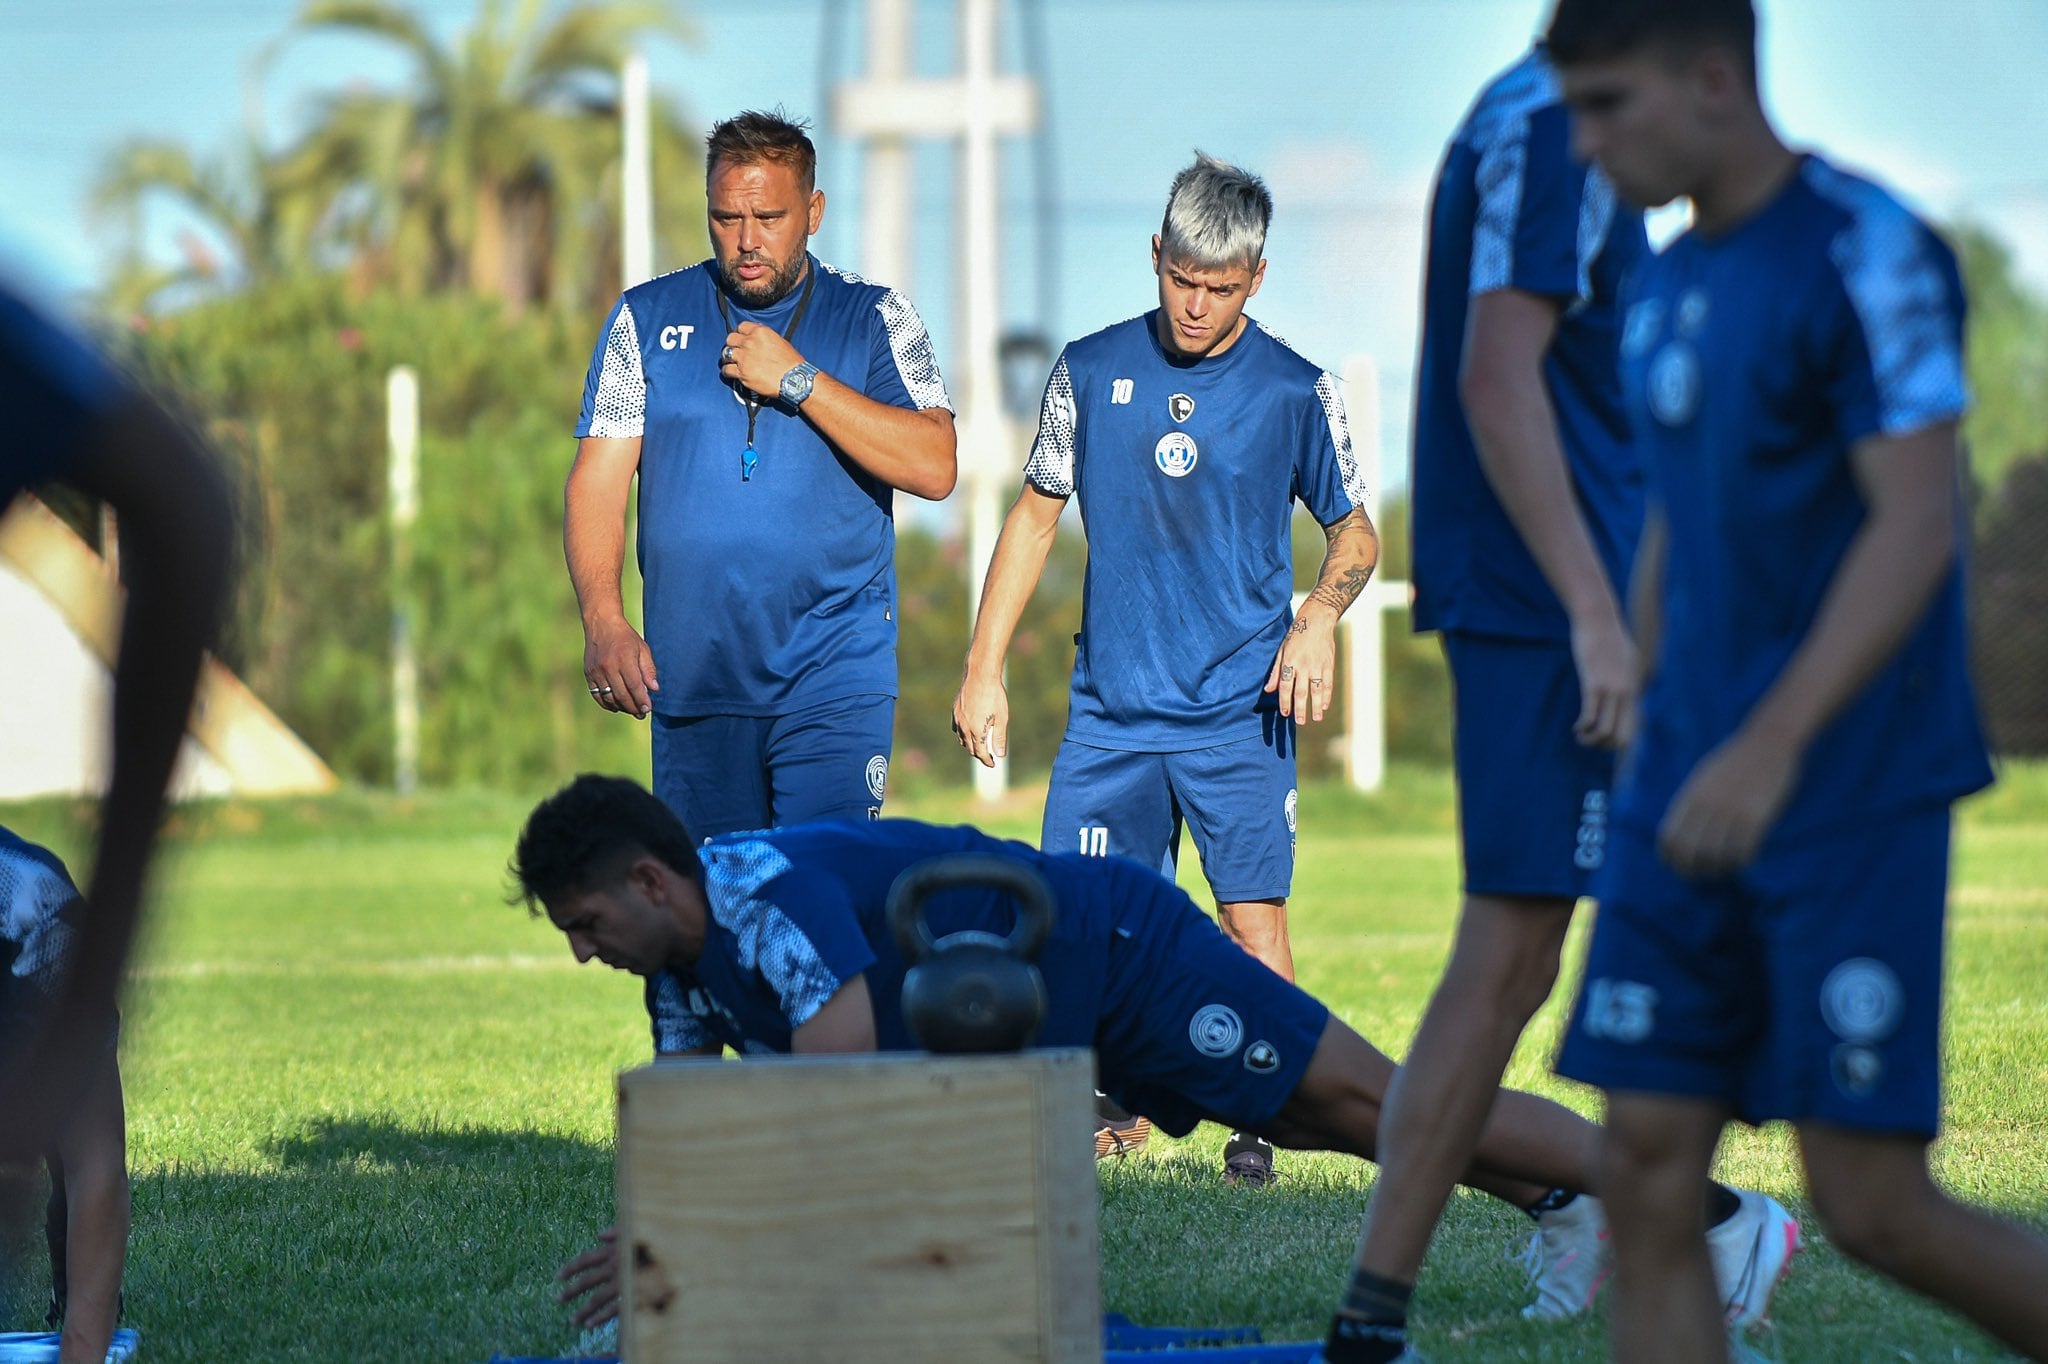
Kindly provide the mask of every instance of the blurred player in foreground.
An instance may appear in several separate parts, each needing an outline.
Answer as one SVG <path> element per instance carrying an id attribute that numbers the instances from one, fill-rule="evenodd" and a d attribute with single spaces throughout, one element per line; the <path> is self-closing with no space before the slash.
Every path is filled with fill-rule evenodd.
<path id="1" fill-rule="evenodd" d="M 1447 146 L 1433 195 L 1414 444 L 1415 628 L 1439 633 L 1452 676 L 1463 900 L 1452 952 L 1389 1097 L 1382 1127 L 1382 1169 L 1331 1348 L 1348 1335 L 1344 1359 L 1380 1364 L 1406 1349 L 1406 1310 L 1434 1231 L 1524 1029 L 1552 993 L 1571 916 L 1603 860 L 1614 750 L 1630 733 L 1641 671 L 1620 605 L 1643 516 L 1639 462 L 1630 446 L 1619 386 L 1620 289 L 1648 250 L 1641 212 L 1618 202 L 1606 178 L 1571 154 L 1569 121 L 1548 54 L 1539 46 L 1487 84 Z M 1706 1213 L 1733 1320 L 1761 1315 L 1797 1225 L 1773 1199 L 1754 1194 L 1715 1197 Z M 1531 1244 L 1532 1318 L 1563 1318 L 1586 1310 L 1608 1277 L 1612 1262 L 1540 1236 Z M 1601 1214 L 1592 1199 L 1558 1209 L 1553 1228 Z"/>
<path id="2" fill-rule="evenodd" d="M 122 1091 L 117 1057 L 118 1015 L 110 1004 L 91 1031 L 75 1098 L 58 1120 L 43 1155 L 51 1179 L 46 1217 L 52 1289 L 47 1326 L 61 1332 L 61 1360 L 102 1361 L 118 1321 L 130 1212 Z M 51 852 L 0 829 L 0 1037 L 17 1038 L 35 1026 L 60 992 L 86 917 L 85 905 L 63 864 Z"/>
<path id="3" fill-rule="evenodd" d="M 33 1020 L 9 1020 L 0 1034 L 0 1160 L 16 1164 L 42 1157 L 54 1139 L 61 1146 L 108 1103 L 109 1027 L 140 910 L 166 788 L 187 722 L 203 648 L 213 635 L 226 597 L 233 535 L 229 499 L 208 456 L 154 404 L 125 383 L 87 345 L 0 287 L 0 416 L 9 432 L 0 449 L 0 510 L 23 488 L 48 480 L 64 483 L 105 501 L 118 514 L 127 594 L 114 681 L 112 763 L 83 910 L 71 909 L 76 929 L 65 974 Z M 61 1351 L 65 1362 L 103 1359 L 114 1313 L 103 1300 L 108 1283 L 118 1298 L 118 1249 L 110 1242 L 97 1251 L 71 1246 L 72 1309 Z M 106 1257 L 87 1269 L 81 1256 L 113 1257 L 109 1279 Z"/>
<path id="4" fill-rule="evenodd" d="M 584 775 L 538 806 L 519 839 L 512 868 L 520 894 L 566 933 L 575 955 L 642 976 L 658 1054 L 715 1057 L 728 1045 L 741 1053 L 915 1051 L 900 1008 L 906 966 L 884 917 L 888 889 L 905 869 L 936 856 L 969 851 L 1017 859 L 1045 876 L 1058 906 L 1056 925 L 1038 964 L 1051 1003 L 1036 1046 L 1094 1048 L 1102 1090 L 1179 1136 L 1204 1119 L 1236 1125 L 1288 1148 L 1336 1150 L 1372 1159 L 1380 1103 L 1395 1066 L 1317 1001 L 1233 945 L 1184 893 L 1155 871 L 1125 859 L 1043 853 L 963 827 L 941 828 L 906 821 L 834 822 L 715 838 L 700 847 L 664 803 L 626 779 Z M 1465 1182 L 1529 1210 L 1560 1189 L 1586 1190 L 1598 1130 L 1559 1104 L 1522 1092 L 1499 1093 Z M 1008 932 L 1016 911 L 995 889 L 965 888 L 932 895 L 924 908 L 935 936 L 970 928 Z M 588 1295 L 576 1322 L 598 1324 L 616 1313 L 615 1261 L 608 1242 L 563 1266 L 564 1301 Z M 1595 1254 L 1603 1227 L 1581 1225 L 1581 1253 Z"/>
<path id="5" fill-rule="evenodd" d="M 1622 195 L 1643 207 L 1690 198 L 1694 228 L 1644 267 L 1628 296 L 1621 341 L 1624 388 L 1651 506 L 1632 595 L 1648 673 L 1639 735 L 1623 769 L 1584 982 L 1558 1069 L 1608 1091 L 1602 1186 L 1613 1231 L 1612 1345 L 1619 1359 L 1723 1360 L 1728 1350 L 1702 1239 L 1697 1188 L 1729 1118 L 1794 1122 L 1814 1204 L 1830 1238 L 1848 1254 L 1951 1306 L 2031 1358 L 2048 1358 L 2048 1243 L 1947 1197 L 1929 1177 L 1926 1147 L 1938 1128 L 1940 999 L 1951 802 L 1991 781 L 1967 666 L 1956 426 L 1965 409 L 1961 283 L 1951 251 L 1881 187 L 1782 144 L 1760 105 L 1751 0 L 1561 0 L 1548 36 L 1583 155 L 1597 158 Z"/>

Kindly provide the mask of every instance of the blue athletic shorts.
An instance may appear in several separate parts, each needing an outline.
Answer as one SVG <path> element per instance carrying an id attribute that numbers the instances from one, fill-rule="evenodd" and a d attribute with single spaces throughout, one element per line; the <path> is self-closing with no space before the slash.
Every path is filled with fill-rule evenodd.
<path id="1" fill-rule="evenodd" d="M 1125 856 L 1171 876 L 1184 820 L 1191 831 L 1213 894 L 1220 904 L 1285 898 L 1290 893 L 1295 851 L 1296 764 L 1292 721 L 1269 714 L 1264 734 L 1221 745 L 1188 751 L 1144 752 L 1105 749 L 1063 740 L 1051 774 L 1040 843 L 1043 851 Z"/>
<path id="2" fill-rule="evenodd" d="M 1205 1118 L 1238 1128 L 1260 1128 L 1275 1116 L 1297 1088 L 1328 1022 L 1329 1009 L 1234 944 L 1180 889 L 1160 882 L 1155 893 L 1119 912 L 1112 940 L 1096 1042 L 1100 1087 L 1130 1112 L 1144 1114 L 1169 1135 L 1184 1136 Z"/>
<path id="3" fill-rule="evenodd" d="M 861 694 L 778 716 L 651 716 L 654 792 L 681 818 L 691 835 L 700 841 L 721 834 L 836 818 L 879 819 L 884 801 L 893 722 L 894 697 Z"/>
<path id="4" fill-rule="evenodd" d="M 1574 899 L 1585 893 L 1604 856 L 1613 755 L 1577 743 L 1572 732 L 1581 705 L 1576 672 L 1568 644 L 1444 632 L 1442 639 L 1454 686 L 1454 762 L 1458 789 L 1466 894 Z"/>
<path id="5" fill-rule="evenodd" d="M 1734 878 L 1683 880 L 1658 857 L 1652 833 L 1626 824 L 1614 829 L 1584 981 L 1557 1068 L 1563 1074 L 1606 1089 L 1714 1099 L 1748 1122 L 1815 1119 L 1864 1130 L 1932 1137 L 1938 1128 L 1941 982 L 1950 813 L 1943 807 L 1880 819 L 1864 827 L 1770 853 Z"/>

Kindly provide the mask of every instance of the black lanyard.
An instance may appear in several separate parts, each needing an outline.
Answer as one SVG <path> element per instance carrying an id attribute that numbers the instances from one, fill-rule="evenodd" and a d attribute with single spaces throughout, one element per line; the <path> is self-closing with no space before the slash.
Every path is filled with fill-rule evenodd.
<path id="1" fill-rule="evenodd" d="M 738 380 L 732 380 L 734 388 L 747 410 L 748 425 L 746 446 L 741 457 L 742 481 L 749 481 L 759 461 L 754 442 L 757 418 L 764 401 Z M 792 339 L 810 304 L 817 277 L 817 270 L 814 266 L 808 269 L 805 286 L 787 328 L 780 331 L 785 340 Z M 722 286 L 714 283 L 714 295 L 722 320 L 729 333 L 736 330 Z"/>

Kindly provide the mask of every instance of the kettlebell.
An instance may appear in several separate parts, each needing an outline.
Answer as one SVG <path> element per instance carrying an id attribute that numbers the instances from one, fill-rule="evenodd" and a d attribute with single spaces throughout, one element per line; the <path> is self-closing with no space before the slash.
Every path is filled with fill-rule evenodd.
<path id="1" fill-rule="evenodd" d="M 1047 996 L 1041 976 L 1033 964 L 1051 933 L 1055 911 L 1051 890 L 1036 870 L 1008 858 L 983 854 L 956 854 L 933 858 L 908 868 L 892 884 L 886 903 L 887 921 L 909 968 L 902 989 L 902 1009 L 909 1032 L 920 1045 L 935 1053 L 984 1053 L 1022 1050 L 1035 1038 L 1047 1010 Z M 1013 896 L 1018 906 L 1017 926 L 1008 937 L 975 929 L 956 932 L 936 941 L 922 911 L 926 898 L 941 890 L 967 885 L 991 886 Z"/>

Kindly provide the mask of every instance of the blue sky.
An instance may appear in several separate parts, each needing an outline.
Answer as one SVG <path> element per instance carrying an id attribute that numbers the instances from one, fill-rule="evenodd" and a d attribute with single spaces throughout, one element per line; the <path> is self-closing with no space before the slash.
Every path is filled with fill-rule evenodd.
<path id="1" fill-rule="evenodd" d="M 1005 309 L 1012 324 L 1041 327 L 1059 342 L 1143 310 L 1154 301 L 1146 254 L 1170 177 L 1197 146 L 1265 173 L 1277 197 L 1267 283 L 1252 312 L 1326 367 L 1369 353 L 1383 376 L 1381 429 L 1392 478 L 1404 455 L 1425 200 L 1440 145 L 1481 83 L 1522 51 L 1548 11 L 1547 0 L 1041 0 L 1051 62 L 1045 98 L 1060 260 L 1049 318 L 1034 261 L 1032 157 L 1020 142 L 1007 150 Z M 2048 45 L 2048 0 L 1762 0 L 1766 96 L 1788 136 L 1886 178 L 1925 210 L 1983 220 L 2015 247 L 2028 280 L 2048 292 L 2048 104 L 2036 87 Z M 231 151 L 246 120 L 248 75 L 259 52 L 288 27 L 295 0 L 0 0 L 0 264 L 60 292 L 90 287 L 116 241 L 86 215 L 86 190 L 108 151 L 128 136 L 171 136 L 208 155 Z M 824 81 L 852 74 L 859 55 L 857 0 L 834 22 L 827 0 L 699 0 L 679 7 L 700 30 L 694 46 L 650 51 L 655 84 L 700 123 L 744 107 L 774 105 L 822 116 Z M 313 92 L 355 81 L 396 82 L 404 72 L 370 44 L 316 34 L 287 45 L 257 95 L 272 137 L 285 136 L 308 111 Z M 944 145 L 921 149 L 913 278 L 897 281 L 920 305 L 945 355 L 953 330 L 951 163 Z M 818 253 L 860 269 L 857 149 L 825 136 L 821 181 L 832 203 Z M 919 0 L 919 66 L 941 72 L 952 62 L 951 0 Z M 417 0 L 415 8 L 451 34 L 474 14 L 476 0 Z M 151 223 L 160 241 L 176 226 L 166 217 Z M 1013 12 L 1005 64 L 1017 62 Z"/>

